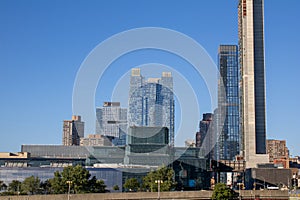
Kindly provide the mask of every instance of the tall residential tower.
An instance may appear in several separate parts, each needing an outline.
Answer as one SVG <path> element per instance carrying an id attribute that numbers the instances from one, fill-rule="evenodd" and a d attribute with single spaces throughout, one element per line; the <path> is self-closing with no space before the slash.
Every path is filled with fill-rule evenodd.
<path id="1" fill-rule="evenodd" d="M 238 47 L 235 45 L 220 45 L 218 53 L 218 64 L 220 73 L 220 77 L 218 87 L 218 110 L 220 115 L 224 115 L 218 120 L 219 124 L 218 125 L 220 132 L 217 143 L 217 158 L 221 160 L 234 160 L 236 155 L 240 155 L 240 139 L 239 122 L 240 118 L 239 111 L 240 113 L 239 104 L 239 79 L 238 56 Z"/>
<path id="2" fill-rule="evenodd" d="M 129 101 L 129 113 L 128 118 L 129 126 L 138 126 L 161 127 L 167 127 L 169 130 L 169 139 L 170 145 L 174 146 L 174 105 L 173 82 L 173 78 L 170 72 L 163 72 L 161 78 L 149 78 L 147 81 L 141 74 L 139 68 L 134 68 L 131 72 L 130 82 Z"/>
<path id="3" fill-rule="evenodd" d="M 81 121 L 81 116 L 77 116 L 73 115 L 72 118 L 72 120 L 64 120 L 63 123 L 63 136 L 62 141 L 63 145 L 67 146 L 80 145 L 80 138 L 83 138 L 84 136 L 84 122 Z"/>
<path id="4" fill-rule="evenodd" d="M 243 149 L 243 154 L 247 164 L 247 167 L 255 167 L 257 163 L 261 163 L 268 162 L 268 156 L 266 153 L 266 117 L 265 110 L 265 74 L 264 51 L 264 5 L 263 0 L 240 0 L 238 5 L 239 37 L 239 58 L 241 70 L 241 80 L 240 84 L 241 92 L 241 128 L 243 139 L 242 147 Z"/>

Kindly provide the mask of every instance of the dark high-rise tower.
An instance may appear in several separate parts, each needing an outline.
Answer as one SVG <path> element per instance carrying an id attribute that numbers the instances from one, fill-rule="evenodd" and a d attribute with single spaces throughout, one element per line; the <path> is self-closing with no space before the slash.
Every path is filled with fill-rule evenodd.
<path id="1" fill-rule="evenodd" d="M 264 7 L 263 0 L 240 0 L 238 8 L 239 20 L 239 56 L 241 71 L 241 80 L 240 84 L 241 92 L 241 128 L 243 139 L 243 145 L 242 143 L 244 157 L 247 162 L 248 167 L 255 167 L 257 163 L 267 162 L 268 158 L 266 154 L 266 128 L 265 105 L 265 75 L 264 52 Z"/>
<path id="2" fill-rule="evenodd" d="M 218 53 L 218 64 L 220 73 L 220 77 L 218 87 L 218 117 L 224 120 L 218 120 L 218 126 L 221 131 L 217 141 L 217 155 L 218 159 L 223 160 L 234 160 L 236 155 L 239 155 L 240 151 L 240 140 L 239 121 L 240 117 L 239 112 L 239 79 L 238 56 L 238 47 L 235 45 L 220 45 Z"/>
<path id="3" fill-rule="evenodd" d="M 206 113 L 204 114 L 203 115 L 203 119 L 200 121 L 199 126 L 199 132 L 196 133 L 196 147 L 202 148 L 201 149 L 202 153 L 208 158 L 215 159 L 214 149 L 215 141 L 214 143 L 215 140 L 213 132 L 214 132 L 213 127 L 213 121 L 214 115 L 211 113 Z"/>

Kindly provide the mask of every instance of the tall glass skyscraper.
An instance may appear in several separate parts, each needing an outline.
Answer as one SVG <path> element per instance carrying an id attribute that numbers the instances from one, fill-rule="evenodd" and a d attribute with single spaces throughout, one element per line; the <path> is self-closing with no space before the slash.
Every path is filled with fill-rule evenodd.
<path id="1" fill-rule="evenodd" d="M 169 130 L 169 137 L 170 145 L 174 146 L 174 105 L 173 82 L 173 78 L 170 72 L 163 72 L 161 78 L 149 78 L 147 81 L 141 74 L 139 68 L 134 68 L 131 72 L 130 84 L 129 99 L 129 112 L 128 116 L 129 126 L 136 126 L 167 127 Z"/>
<path id="2" fill-rule="evenodd" d="M 120 145 L 125 144 L 125 141 L 127 129 L 127 108 L 124 108 L 120 107 L 120 102 L 104 102 L 103 107 L 100 107 L 96 108 L 96 118 L 97 116 L 96 125 L 96 134 L 100 134 L 110 138 L 115 138 L 115 145 Z"/>
<path id="3" fill-rule="evenodd" d="M 239 78 L 238 55 L 238 47 L 235 45 L 220 45 L 218 52 L 218 63 L 220 74 L 218 93 L 218 116 L 224 120 L 218 120 L 218 126 L 220 133 L 217 143 L 217 155 L 218 159 L 223 160 L 234 160 L 236 155 L 240 154 L 240 147 L 239 114 Z"/>
<path id="4" fill-rule="evenodd" d="M 240 0 L 238 8 L 239 22 L 239 58 L 241 70 L 241 83 L 240 87 L 241 95 L 241 128 L 243 139 L 242 145 L 244 158 L 245 158 L 247 167 L 256 167 L 256 163 L 261 163 L 268 162 L 268 157 L 266 154 L 266 112 L 265 105 L 265 74 L 264 51 L 264 5 L 263 0 Z"/>

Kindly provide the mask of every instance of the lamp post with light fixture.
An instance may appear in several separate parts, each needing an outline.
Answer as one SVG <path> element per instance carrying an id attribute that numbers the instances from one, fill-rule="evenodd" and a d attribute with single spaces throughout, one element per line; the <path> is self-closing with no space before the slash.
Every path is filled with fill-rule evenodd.
<path id="1" fill-rule="evenodd" d="M 160 199 L 160 184 L 164 182 L 161 180 L 155 180 L 155 183 L 159 184 L 158 185 L 158 200 Z"/>
<path id="2" fill-rule="evenodd" d="M 68 200 L 70 200 L 70 189 L 72 182 L 73 181 L 66 181 L 66 182 L 68 185 Z"/>

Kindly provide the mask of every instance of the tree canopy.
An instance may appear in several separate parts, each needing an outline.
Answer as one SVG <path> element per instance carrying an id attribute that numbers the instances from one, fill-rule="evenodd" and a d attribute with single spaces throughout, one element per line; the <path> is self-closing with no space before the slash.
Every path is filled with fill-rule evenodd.
<path id="1" fill-rule="evenodd" d="M 21 185 L 22 183 L 21 182 L 17 180 L 13 180 L 9 185 L 8 187 L 8 191 L 11 192 L 21 192 Z"/>
<path id="2" fill-rule="evenodd" d="M 55 173 L 54 171 L 54 177 L 51 179 L 49 179 L 50 189 L 50 193 L 57 194 L 59 194 L 66 193 L 67 189 L 66 182 L 65 184 L 62 180 L 62 177 L 60 173 L 61 172 L 56 171 Z"/>
<path id="3" fill-rule="evenodd" d="M 234 191 L 226 186 L 224 183 L 219 183 L 217 184 L 216 184 L 214 189 L 213 191 L 212 200 L 230 200 L 235 199 L 236 196 Z"/>
<path id="4" fill-rule="evenodd" d="M 124 187 L 126 191 L 131 191 L 131 192 L 135 191 L 134 192 L 138 191 L 139 187 L 140 189 L 140 184 L 136 178 L 129 178 L 131 179 L 127 179 L 124 184 Z"/>
<path id="5" fill-rule="evenodd" d="M 64 169 L 61 173 L 57 171 L 57 172 L 54 173 L 54 178 L 50 179 L 49 181 L 50 185 L 51 193 L 58 194 L 60 194 L 68 192 L 68 188 L 70 183 L 70 190 L 74 193 L 91 193 L 89 192 L 98 193 L 105 192 L 106 185 L 105 185 L 103 180 L 97 180 L 95 176 L 90 179 L 91 176 L 88 170 L 79 165 L 75 166 L 75 167 L 71 166 L 64 168 Z"/>
<path id="6" fill-rule="evenodd" d="M 28 177 L 23 181 L 21 185 L 21 189 L 24 193 L 29 194 L 37 194 L 40 188 L 40 183 L 41 183 L 39 178 L 37 177 L 31 176 L 29 177 Z"/>
<path id="7" fill-rule="evenodd" d="M 64 168 L 62 172 L 57 171 L 54 173 L 54 177 L 41 183 L 40 178 L 32 176 L 28 177 L 22 182 L 17 180 L 13 180 L 9 185 L 7 191 L 1 193 L 1 195 L 7 195 L 28 194 L 32 195 L 33 194 L 63 194 L 68 192 L 70 183 L 70 192 L 78 194 L 79 193 L 102 193 L 106 192 L 106 186 L 103 180 L 98 180 L 94 175 L 91 179 L 91 175 L 88 170 L 79 165 L 75 167 L 71 166 Z M 4 183 L 0 181 L 0 186 Z"/>
<path id="8" fill-rule="evenodd" d="M 3 181 L 0 181 L 0 190 L 4 190 L 8 187 L 7 186 Z"/>
<path id="9" fill-rule="evenodd" d="M 113 190 L 118 191 L 120 189 L 118 185 L 114 185 L 113 188 Z"/>
<path id="10" fill-rule="evenodd" d="M 160 181 L 161 181 L 160 186 L 160 191 L 169 191 L 173 189 L 176 185 L 176 182 L 173 180 L 174 172 L 171 168 L 163 167 L 162 167 L 158 169 L 159 170 L 149 172 L 144 178 L 143 181 L 143 188 L 149 191 L 158 191 L 158 183 L 155 182 Z"/>

